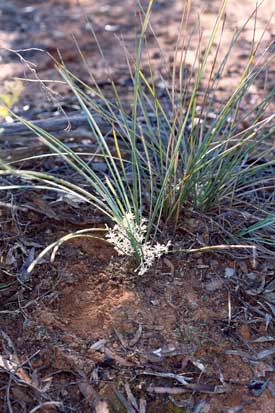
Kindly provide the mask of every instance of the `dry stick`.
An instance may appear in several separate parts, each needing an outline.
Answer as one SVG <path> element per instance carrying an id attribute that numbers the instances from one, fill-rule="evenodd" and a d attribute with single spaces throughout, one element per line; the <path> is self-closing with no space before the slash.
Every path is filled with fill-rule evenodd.
<path id="1" fill-rule="evenodd" d="M 210 394 L 220 394 L 229 393 L 231 392 L 231 388 L 229 384 L 221 385 L 193 384 L 189 384 L 188 387 L 167 387 L 153 386 L 149 386 L 147 390 L 148 390 L 149 393 L 177 395 L 183 394 L 189 392 L 193 392 L 193 391 L 201 393 Z"/>
<path id="2" fill-rule="evenodd" d="M 139 374 L 158 377 L 176 380 L 176 381 L 185 386 L 194 386 L 187 382 L 191 379 L 189 378 L 178 374 L 163 372 L 145 371 L 144 371 Z"/>
<path id="3" fill-rule="evenodd" d="M 96 144 L 97 142 L 96 138 L 94 137 L 86 115 L 82 114 L 73 114 L 62 117 L 56 117 L 40 120 L 31 121 L 32 125 L 40 128 L 52 134 L 59 139 L 64 138 L 88 138 L 92 140 L 91 144 Z M 6 144 L 8 139 L 13 145 L 18 145 L 16 138 L 20 138 L 20 147 L 22 144 L 21 138 L 35 138 L 35 132 L 22 123 L 20 121 L 10 124 L 6 123 L 0 123 L 0 144 Z M 109 122 L 97 114 L 94 114 L 93 116 L 102 134 L 106 137 L 106 141 L 112 143 L 111 134 L 112 136 L 112 127 Z M 44 145 L 38 144 L 29 148 L 25 146 L 13 149 L 12 160 L 20 160 L 22 157 L 29 156 L 30 151 L 36 151 L 44 147 Z M 123 135 L 124 133 L 123 129 L 117 124 L 117 133 Z M 2 157 L 10 156 L 9 149 L 2 154 Z M 121 149 L 127 150 L 127 146 L 121 141 Z"/>
<path id="4" fill-rule="evenodd" d="M 150 385 L 147 389 L 149 393 L 164 394 L 176 395 L 180 395 L 186 393 L 187 393 L 191 390 L 185 389 L 187 388 L 173 387 L 168 387 L 154 386 Z"/>
<path id="5" fill-rule="evenodd" d="M 139 404 L 139 413 L 146 413 L 146 408 L 147 404 L 145 399 L 141 398 Z"/>
<path id="6" fill-rule="evenodd" d="M 12 377 L 13 376 L 9 375 L 9 379 L 6 391 L 6 398 L 7 404 L 9 411 L 9 413 L 13 413 L 15 411 L 13 411 L 10 399 L 10 389 L 12 381 Z"/>
<path id="7" fill-rule="evenodd" d="M 87 119 L 87 115 L 83 114 L 84 113 L 78 114 L 73 113 L 62 117 L 52 117 L 45 119 L 40 120 L 36 120 L 30 121 L 33 125 L 49 132 L 59 133 L 64 136 L 69 136 L 68 133 L 81 128 L 83 132 L 86 131 L 92 133 L 89 123 Z M 25 125 L 20 122 L 9 123 L 3 122 L 0 125 L 0 142 L 3 138 L 6 139 L 10 139 L 15 136 L 19 136 L 26 137 L 33 136 L 35 133 Z M 111 121 L 106 120 L 101 116 L 96 113 L 93 113 L 93 117 L 98 125 L 103 135 L 110 133 L 112 130 Z M 118 125 L 118 131 L 122 130 Z"/>
<path id="8" fill-rule="evenodd" d="M 89 124 L 87 120 L 87 116 L 82 114 L 67 116 L 56 118 L 56 117 L 40 120 L 32 121 L 32 124 L 37 127 L 47 130 L 49 132 L 53 132 L 62 130 L 67 132 L 81 127 L 85 127 L 89 128 Z M 25 136 L 33 136 L 34 132 L 25 125 L 20 122 L 17 122 L 9 124 L 5 123 L 0 123 L 0 139 L 4 138 L 7 139 L 12 137 L 16 135 Z"/>

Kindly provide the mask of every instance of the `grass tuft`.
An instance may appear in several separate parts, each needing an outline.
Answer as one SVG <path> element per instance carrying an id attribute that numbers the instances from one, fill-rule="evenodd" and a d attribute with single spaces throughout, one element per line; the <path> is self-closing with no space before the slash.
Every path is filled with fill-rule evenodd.
<path id="1" fill-rule="evenodd" d="M 32 189 L 36 188 L 66 193 L 73 197 L 77 197 L 101 211 L 114 225 L 113 231 L 109 229 L 107 240 L 123 253 L 136 256 L 141 274 L 148 269 L 158 257 L 167 252 L 169 244 L 160 244 L 159 239 L 165 238 L 163 231 L 169 224 L 175 231 L 186 208 L 216 217 L 223 211 L 237 211 L 241 217 L 246 210 L 250 213 L 249 226 L 242 224 L 240 229 L 230 234 L 230 242 L 235 239 L 237 246 L 241 240 L 250 245 L 263 245 L 270 253 L 275 245 L 274 191 L 269 196 L 267 190 L 274 186 L 275 176 L 274 172 L 275 162 L 273 158 L 266 162 L 265 156 L 269 150 L 262 151 L 274 133 L 274 114 L 270 115 L 268 111 L 275 93 L 275 88 L 265 95 L 257 105 L 247 107 L 246 100 L 252 88 L 272 64 L 273 55 L 267 49 L 259 55 L 260 44 L 252 39 L 249 57 L 241 75 L 228 98 L 220 104 L 217 100 L 220 85 L 233 49 L 248 21 L 256 15 L 256 10 L 241 29 L 235 32 L 224 56 L 220 56 L 220 48 L 226 23 L 225 14 L 227 0 L 223 2 L 203 53 L 200 42 L 191 70 L 186 63 L 191 40 L 182 41 L 187 31 L 190 1 L 184 9 L 172 70 L 172 80 L 165 79 L 165 88 L 161 96 L 157 87 L 159 76 L 154 69 L 147 52 L 147 33 L 155 34 L 149 21 L 154 0 L 150 0 L 147 11 L 141 10 L 142 20 L 140 33 L 137 39 L 135 59 L 132 65 L 126 52 L 126 57 L 132 84 L 131 106 L 125 105 L 114 82 L 111 83 L 114 98 L 107 98 L 92 76 L 92 84 L 86 84 L 68 69 L 64 63 L 55 61 L 57 69 L 74 94 L 82 111 L 86 116 L 98 148 L 96 153 L 105 163 L 107 172 L 101 177 L 82 156 L 51 134 L 19 116 L 12 114 L 15 118 L 26 125 L 51 151 L 53 156 L 58 156 L 81 178 L 83 185 L 75 184 L 68 179 L 41 172 L 26 170 L 3 161 L 0 165 L 2 175 L 15 175 L 26 181 L 20 187 Z M 75 236 L 85 236 L 93 230 L 88 230 L 66 236 L 45 249 L 28 269 L 31 270 L 41 257 L 51 250 L 54 256 L 58 246 Z M 111 139 L 106 139 L 96 118 L 95 114 L 110 125 Z M 5 190 L 19 187 L 14 185 L 0 187 Z M 180 53 L 180 63 L 176 60 Z"/>

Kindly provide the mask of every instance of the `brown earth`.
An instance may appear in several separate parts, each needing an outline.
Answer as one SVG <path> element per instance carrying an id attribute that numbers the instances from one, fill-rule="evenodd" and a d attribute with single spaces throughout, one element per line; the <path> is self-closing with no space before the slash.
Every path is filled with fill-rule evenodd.
<path id="1" fill-rule="evenodd" d="M 262 279 L 267 286 L 274 281 L 275 260 L 258 260 L 256 269 L 250 258 L 233 258 L 229 255 L 207 254 L 173 254 L 163 259 L 141 279 L 134 270 L 136 264 L 116 256 L 112 249 L 99 241 L 76 240 L 62 247 L 54 264 L 44 261 L 28 279 L 22 268 L 32 254 L 67 232 L 102 222 L 102 217 L 79 206 L 49 204 L 38 192 L 33 194 L 16 193 L 12 199 L 12 208 L 1 207 L 0 299 L 1 307 L 0 410 L 8 413 L 35 412 L 105 412 L 102 399 L 107 401 L 111 413 L 135 412 L 158 413 L 194 412 L 199 413 L 275 413 L 274 343 L 275 335 L 271 309 L 262 298 L 256 291 Z M 100 2 L 92 1 L 34 1 L 0 1 L 0 47 L 16 50 L 38 48 L 53 53 L 59 48 L 65 61 L 82 77 L 87 76 L 71 37 L 75 35 L 102 87 L 107 88 L 106 61 L 101 59 L 84 16 L 90 16 L 113 76 L 123 88 L 127 83 L 123 51 L 113 33 L 122 35 L 131 49 L 138 21 L 135 0 Z M 177 37 L 177 24 L 181 20 L 182 1 L 157 1 L 152 16 L 152 23 L 159 37 L 161 46 L 169 57 Z M 56 110 L 60 100 L 71 109 L 75 103 L 68 96 L 67 88 L 59 84 L 51 86 L 60 93 L 54 103 L 45 100 L 37 83 L 29 83 L 17 105 L 18 112 L 25 104 L 24 114 L 30 118 L 47 117 Z M 244 66 L 248 54 L 247 45 L 254 29 L 250 25 L 239 40 L 224 80 L 220 98 L 231 89 L 233 82 Z M 228 8 L 228 24 L 225 34 L 225 47 L 235 26 L 240 26 L 254 8 L 253 0 L 231 1 Z M 206 235 L 207 221 L 190 216 L 183 220 L 181 232 L 177 236 L 180 243 L 191 245 Z M 0 83 L 14 76 L 24 76 L 23 64 L 15 53 L 3 50 L 0 63 Z M 202 29 L 208 34 L 219 7 L 219 1 L 195 1 L 192 14 L 193 23 L 200 11 Z M 19 54 L 38 65 L 36 69 L 40 79 L 58 79 L 51 61 L 45 53 L 30 50 Z M 267 1 L 259 12 L 257 36 L 270 20 L 271 4 Z M 162 61 L 152 38 L 152 52 L 155 66 L 163 70 Z M 270 24 L 264 39 L 265 45 L 272 39 L 272 29 Z M 31 78 L 30 65 L 25 62 L 26 76 Z M 254 92 L 257 99 L 262 87 L 260 83 Z M 183 376 L 191 386 L 178 383 Z"/>

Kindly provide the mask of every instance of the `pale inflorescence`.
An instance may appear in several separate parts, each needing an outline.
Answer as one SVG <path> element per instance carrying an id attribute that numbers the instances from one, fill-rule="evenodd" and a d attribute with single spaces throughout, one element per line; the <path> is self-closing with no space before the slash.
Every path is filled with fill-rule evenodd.
<path id="1" fill-rule="evenodd" d="M 110 243 L 114 244 L 114 248 L 118 253 L 120 255 L 132 256 L 137 255 L 141 262 L 137 270 L 139 275 L 144 274 L 152 265 L 156 259 L 161 257 L 163 254 L 167 253 L 170 245 L 171 245 L 171 240 L 166 244 L 157 243 L 153 246 L 149 241 L 145 242 L 145 237 L 147 228 L 146 221 L 143 217 L 138 225 L 135 220 L 135 216 L 131 213 L 126 213 L 120 224 L 115 224 L 113 228 L 107 227 L 108 231 L 106 237 Z M 132 245 L 135 244 L 136 248 Z"/>

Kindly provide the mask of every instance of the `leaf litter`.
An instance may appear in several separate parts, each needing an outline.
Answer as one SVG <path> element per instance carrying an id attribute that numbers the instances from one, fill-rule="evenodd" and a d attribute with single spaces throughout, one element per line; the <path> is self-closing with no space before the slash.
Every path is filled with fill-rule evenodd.
<path id="1" fill-rule="evenodd" d="M 69 225 L 79 225 L 82 219 L 77 210 L 89 221 L 100 220 L 69 198 L 65 207 L 49 208 L 47 202 L 38 196 L 32 209 L 28 199 L 16 195 L 14 207 L 9 209 L 12 214 L 16 213 L 16 229 L 12 223 L 11 215 L 5 213 L 7 232 L 13 237 L 26 230 L 37 245 L 6 249 L 12 245 L 4 239 L 2 256 L 6 259 L 5 266 L 18 274 L 27 285 L 16 285 L 19 295 L 12 284 L 6 293 L 2 309 L 12 315 L 11 320 L 3 313 L 3 328 L 10 333 L 2 342 L 1 357 L 1 379 L 6 386 L 8 375 L 11 381 L 10 390 L 0 401 L 23 411 L 19 389 L 22 384 L 26 385 L 28 411 L 33 413 L 53 408 L 62 411 L 62 402 L 85 413 L 95 409 L 97 413 L 118 412 L 112 392 L 119 398 L 126 409 L 143 413 L 166 410 L 168 395 L 173 405 L 191 405 L 194 412 L 270 412 L 270 400 L 274 408 L 274 394 L 272 373 L 274 349 L 272 343 L 274 335 L 273 314 L 274 266 L 267 270 L 263 266 L 255 270 L 248 260 L 234 261 L 222 255 L 208 254 L 203 257 L 198 253 L 192 260 L 183 255 L 163 260 L 138 287 L 131 266 L 122 259 L 115 258 L 103 245 L 78 241 L 61 252 L 54 267 L 43 262 L 33 279 L 26 279 L 24 270 L 32 254 L 32 249 L 45 244 L 45 230 L 49 239 Z M 205 221 L 203 229 L 192 225 L 186 243 L 201 241 L 210 223 Z M 255 378 L 252 370 L 260 361 L 268 378 Z M 226 289 L 230 289 L 232 297 L 232 308 L 229 322 Z M 41 402 L 35 391 L 42 388 L 47 401 Z M 250 339 L 246 340 L 241 328 L 244 323 L 248 326 Z M 71 282 L 63 276 L 64 266 L 71 271 Z M 33 104 L 38 107 L 37 115 L 46 112 L 39 101 Z M 10 275 L 3 272 L 3 281 L 10 283 Z M 222 374 L 216 370 L 215 363 L 218 358 Z M 53 206 L 59 204 L 55 198 L 50 198 Z M 59 293 L 51 297 L 53 287 Z M 244 265 L 248 271 L 241 271 Z M 205 393 L 207 399 L 201 400 Z"/>

